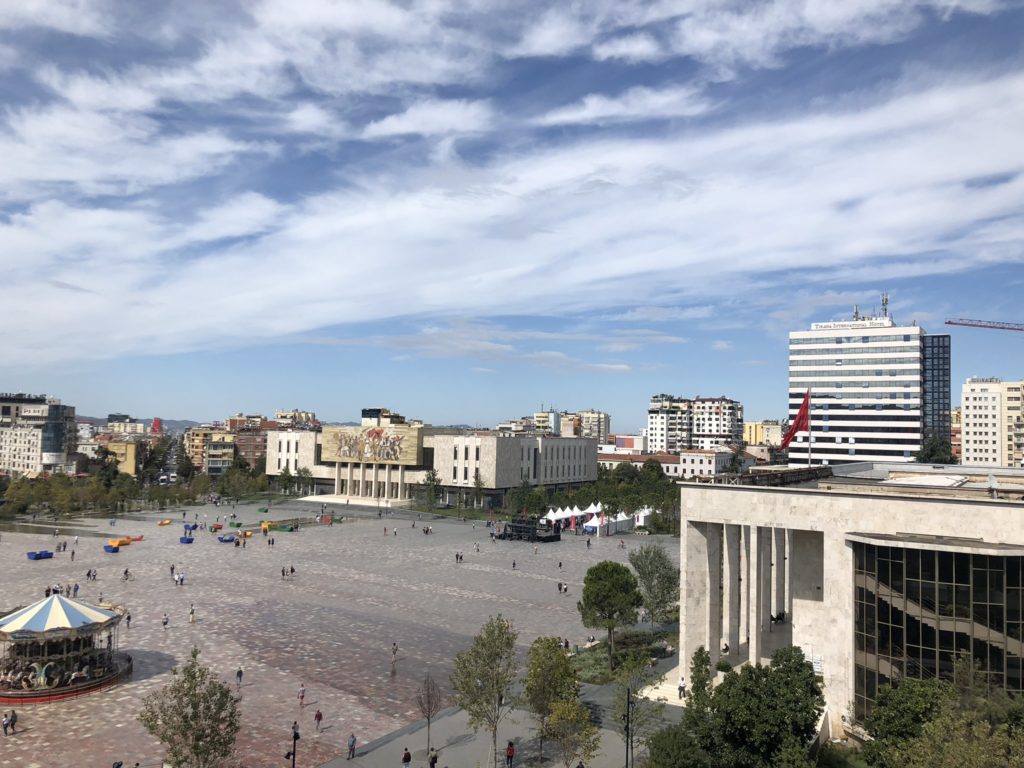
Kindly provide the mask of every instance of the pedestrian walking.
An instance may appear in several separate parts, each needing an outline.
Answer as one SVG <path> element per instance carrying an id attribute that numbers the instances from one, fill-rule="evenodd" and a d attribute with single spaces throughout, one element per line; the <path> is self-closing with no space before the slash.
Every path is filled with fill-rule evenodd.
<path id="1" fill-rule="evenodd" d="M 125 616 L 126 628 L 130 630 L 131 621 L 132 617 L 129 611 Z"/>
<path id="2" fill-rule="evenodd" d="M 11 734 L 16 733 L 17 716 L 16 711 L 12 709 L 10 716 L 10 724 Z"/>
<path id="3" fill-rule="evenodd" d="M 505 751 L 506 761 L 506 768 L 512 768 L 515 754 L 515 749 L 514 745 L 512 741 L 508 741 L 507 746 Z"/>
<path id="4" fill-rule="evenodd" d="M 75 558 L 75 551 L 74 548 L 71 552 L 71 558 L 70 556 L 71 562 L 74 562 Z"/>
<path id="5" fill-rule="evenodd" d="M 392 665 L 394 666 L 397 660 L 398 650 L 397 643 L 393 643 L 391 650 L 392 656 Z"/>
<path id="6" fill-rule="evenodd" d="M 190 604 L 189 617 L 189 623 L 194 625 L 195 621 L 195 611 L 194 604 Z"/>
<path id="7" fill-rule="evenodd" d="M 289 569 L 289 572 L 290 576 L 294 577 L 296 570 L 292 564 Z"/>
<path id="8" fill-rule="evenodd" d="M 397 527 L 394 527 L 393 531 L 393 535 L 396 536 L 397 536 Z"/>
<path id="9" fill-rule="evenodd" d="M 512 562 L 512 570 L 515 570 L 516 568 L 516 562 L 514 559 Z"/>
<path id="10" fill-rule="evenodd" d="M 411 754 L 407 748 L 404 748 L 402 759 L 402 764 L 403 768 L 407 768 L 411 763 L 412 758 Z"/>
<path id="11" fill-rule="evenodd" d="M 680 676 L 678 684 L 678 697 L 680 700 L 684 698 L 686 694 L 686 686 L 684 677 Z"/>
<path id="12" fill-rule="evenodd" d="M 428 768 L 436 768 L 438 760 L 438 755 L 435 748 L 431 747 L 430 752 L 428 759 Z"/>
<path id="13" fill-rule="evenodd" d="M 162 624 L 165 631 L 167 628 L 169 623 L 169 619 L 168 615 L 164 612 L 162 620 Z"/>
<path id="14" fill-rule="evenodd" d="M 306 687 L 301 683 L 297 693 L 297 697 L 299 702 L 300 707 L 304 706 L 304 700 L 306 692 Z"/>
<path id="15" fill-rule="evenodd" d="M 10 719 L 7 713 L 5 712 L 2 719 L 2 725 L 4 736 L 8 736 L 8 733 L 10 725 Z"/>
<path id="16" fill-rule="evenodd" d="M 74 538 L 74 545 L 76 545 L 76 547 L 79 542 L 79 537 L 77 534 Z"/>
<path id="17" fill-rule="evenodd" d="M 243 675 L 243 669 L 241 665 L 240 665 L 237 670 L 235 675 L 236 679 L 236 688 L 240 689 L 242 683 Z"/>
<path id="18" fill-rule="evenodd" d="M 347 744 L 348 750 L 347 759 L 352 759 L 355 757 L 356 741 L 355 733 L 351 733 L 347 740 Z"/>
<path id="19" fill-rule="evenodd" d="M 282 567 L 281 572 L 281 574 L 283 581 L 286 577 L 286 571 L 285 567 Z"/>
<path id="20" fill-rule="evenodd" d="M 73 598 L 77 598 L 79 590 L 79 584 L 76 582 L 73 587 Z"/>
<path id="21" fill-rule="evenodd" d="M 316 731 L 319 732 L 321 731 L 321 725 L 323 718 L 323 713 L 318 708 L 314 716 L 315 726 Z"/>

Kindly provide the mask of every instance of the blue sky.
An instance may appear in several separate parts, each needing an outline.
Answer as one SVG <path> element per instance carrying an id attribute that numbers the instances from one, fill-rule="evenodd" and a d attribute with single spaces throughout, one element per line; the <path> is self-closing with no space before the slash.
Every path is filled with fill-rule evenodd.
<path id="1" fill-rule="evenodd" d="M 374 0 L 140 3 L 105 0 L 26 0 L 0 4 L 0 329 L 0 390 L 48 392 L 94 416 L 122 410 L 141 417 L 216 419 L 233 413 L 309 407 L 328 420 L 354 419 L 361 407 L 382 405 L 433 423 L 490 424 L 547 406 L 607 409 L 620 432 L 642 427 L 650 394 L 727 395 L 745 402 L 748 419 L 778 417 L 786 411 L 786 332 L 876 306 L 880 291 L 890 291 L 894 315 L 940 333 L 946 316 L 1024 321 L 1019 299 L 1024 283 L 1024 7 L 1020 2 L 942 0 L 602 2 L 540 4 L 478 0 L 389 3 Z M 953 391 L 969 375 L 1024 376 L 1024 334 L 953 328 Z"/>

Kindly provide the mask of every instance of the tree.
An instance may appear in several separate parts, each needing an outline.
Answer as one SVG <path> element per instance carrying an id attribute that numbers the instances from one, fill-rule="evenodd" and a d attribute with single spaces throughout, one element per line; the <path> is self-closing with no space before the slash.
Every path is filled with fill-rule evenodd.
<path id="1" fill-rule="evenodd" d="M 612 725 L 623 735 L 627 750 L 630 755 L 634 754 L 635 745 L 646 741 L 660 726 L 664 704 L 638 695 L 643 688 L 659 683 L 663 676 L 655 674 L 645 657 L 632 657 L 623 664 L 616 675 Z"/>
<path id="2" fill-rule="evenodd" d="M 894 686 L 881 686 L 877 693 L 875 703 L 865 723 L 865 729 L 874 738 L 864 746 L 864 755 L 869 764 L 878 768 L 895 768 L 902 765 L 898 752 L 901 746 L 921 735 L 923 726 L 936 717 L 945 704 L 952 702 L 957 698 L 956 689 L 949 682 L 933 678 L 924 680 L 905 678 Z"/>
<path id="3" fill-rule="evenodd" d="M 232 755 L 235 740 L 240 724 L 239 698 L 208 668 L 199 663 L 199 650 L 194 648 L 189 661 L 182 669 L 173 669 L 173 679 L 161 689 L 150 694 L 144 699 L 139 718 L 146 730 L 164 744 L 167 751 L 166 760 L 175 768 L 213 768 Z"/>
<path id="4" fill-rule="evenodd" d="M 442 483 L 439 476 L 435 469 L 432 468 L 425 474 L 422 486 L 424 494 L 423 504 L 424 506 L 424 511 L 433 512 L 436 508 Z"/>
<path id="5" fill-rule="evenodd" d="M 538 724 L 539 740 L 539 756 L 543 761 L 543 747 L 548 723 L 553 707 L 556 703 L 576 699 L 579 687 L 576 673 L 563 649 L 560 639 L 555 637 L 539 637 L 531 645 L 529 650 L 526 675 L 524 683 L 524 697 L 527 707 Z"/>
<path id="6" fill-rule="evenodd" d="M 474 469 L 473 490 L 472 495 L 474 508 L 481 508 L 484 495 L 484 483 L 480 474 L 479 468 Z"/>
<path id="7" fill-rule="evenodd" d="M 518 669 L 515 644 L 518 634 L 513 628 L 512 623 L 500 615 L 488 619 L 474 639 L 472 647 L 456 655 L 453 672 L 450 680 L 457 704 L 467 712 L 470 726 L 477 730 L 485 727 L 491 734 L 495 768 L 498 764 L 497 730 L 502 720 L 517 704 L 512 692 Z"/>
<path id="8" fill-rule="evenodd" d="M 177 454 L 177 463 L 176 468 L 179 481 L 186 482 L 190 480 L 195 473 L 195 468 L 187 451 L 184 437 L 182 437 L 178 444 L 176 452 Z"/>
<path id="9" fill-rule="evenodd" d="M 1007 725 L 993 725 L 976 710 L 964 710 L 957 707 L 954 702 L 947 700 L 942 703 L 934 718 L 922 726 L 920 735 L 896 745 L 891 754 L 891 764 L 907 768 L 1019 768 L 1024 765 L 1024 742 L 1019 733 L 1013 734 Z"/>
<path id="10" fill-rule="evenodd" d="M 443 698 L 440 688 L 429 673 L 425 677 L 416 696 L 417 703 L 421 713 L 427 722 L 427 751 L 429 752 L 431 745 L 431 724 L 433 719 L 443 707 Z"/>
<path id="11" fill-rule="evenodd" d="M 645 544 L 629 553 L 629 561 L 636 572 L 638 585 L 644 606 L 651 616 L 652 632 L 655 621 L 664 621 L 674 607 L 678 604 L 680 579 L 678 567 L 674 564 L 664 548 L 659 542 L 655 544 Z"/>
<path id="12" fill-rule="evenodd" d="M 208 496 L 211 490 L 212 482 L 209 476 L 205 474 L 199 474 L 194 477 L 190 483 L 190 487 L 193 497 L 197 497 L 204 498 Z"/>
<path id="13" fill-rule="evenodd" d="M 278 485 L 283 492 L 287 494 L 290 493 L 295 481 L 295 479 L 287 465 L 278 475 Z"/>
<path id="14" fill-rule="evenodd" d="M 920 450 L 916 455 L 916 460 L 921 463 L 942 464 L 952 464 L 956 463 L 952 453 L 950 441 L 938 436 L 932 436 L 925 439 Z"/>
<path id="15" fill-rule="evenodd" d="M 589 710 L 577 699 L 553 702 L 548 722 L 548 734 L 556 752 L 558 761 L 566 768 L 572 768 L 573 764 L 578 760 L 589 764 L 598 753 L 600 746 L 600 733 L 597 727 L 592 724 Z"/>
<path id="16" fill-rule="evenodd" d="M 701 747 L 692 733 L 681 723 L 663 729 L 653 734 L 647 742 L 649 759 L 646 768 L 712 768 L 711 758 Z"/>
<path id="17" fill-rule="evenodd" d="M 683 725 L 687 732 L 692 735 L 701 748 L 706 750 L 713 748 L 713 738 L 711 714 L 711 703 L 713 692 L 710 655 L 703 645 L 694 652 L 691 662 L 689 699 L 683 713 Z"/>
<path id="18" fill-rule="evenodd" d="M 730 672 L 714 692 L 711 702 L 715 759 L 721 763 L 749 768 L 772 768 L 784 750 L 791 755 L 794 748 L 805 748 L 815 734 L 818 719 L 825 706 L 820 682 L 799 647 L 788 647 L 776 651 L 769 666 L 747 665 L 739 672 Z"/>
<path id="19" fill-rule="evenodd" d="M 585 626 L 592 628 L 602 628 L 607 631 L 609 669 L 613 669 L 614 631 L 617 627 L 636 624 L 637 609 L 643 601 L 637 586 L 637 580 L 626 566 L 610 561 L 603 561 L 588 569 L 585 576 L 582 597 L 577 606 Z"/>
<path id="20" fill-rule="evenodd" d="M 296 485 L 300 494 L 309 494 L 313 485 L 313 478 L 311 470 L 306 467 L 299 467 L 296 473 Z"/>

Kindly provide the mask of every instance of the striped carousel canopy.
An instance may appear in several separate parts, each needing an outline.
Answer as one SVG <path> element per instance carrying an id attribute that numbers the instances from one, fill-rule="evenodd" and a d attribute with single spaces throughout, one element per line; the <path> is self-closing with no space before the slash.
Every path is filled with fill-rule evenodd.
<path id="1" fill-rule="evenodd" d="M 60 632 L 65 632 L 97 627 L 120 618 L 117 613 L 59 595 L 51 596 L 0 618 L 0 634 L 10 636 L 18 634 Z"/>

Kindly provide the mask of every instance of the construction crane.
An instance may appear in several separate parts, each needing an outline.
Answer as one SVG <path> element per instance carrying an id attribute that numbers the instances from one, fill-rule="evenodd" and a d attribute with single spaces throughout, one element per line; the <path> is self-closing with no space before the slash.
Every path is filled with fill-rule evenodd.
<path id="1" fill-rule="evenodd" d="M 959 318 L 955 319 L 949 319 L 944 322 L 948 325 L 975 327 L 993 329 L 1017 331 L 1024 331 L 1024 323 L 1015 323 L 996 321 L 977 320 Z"/>

